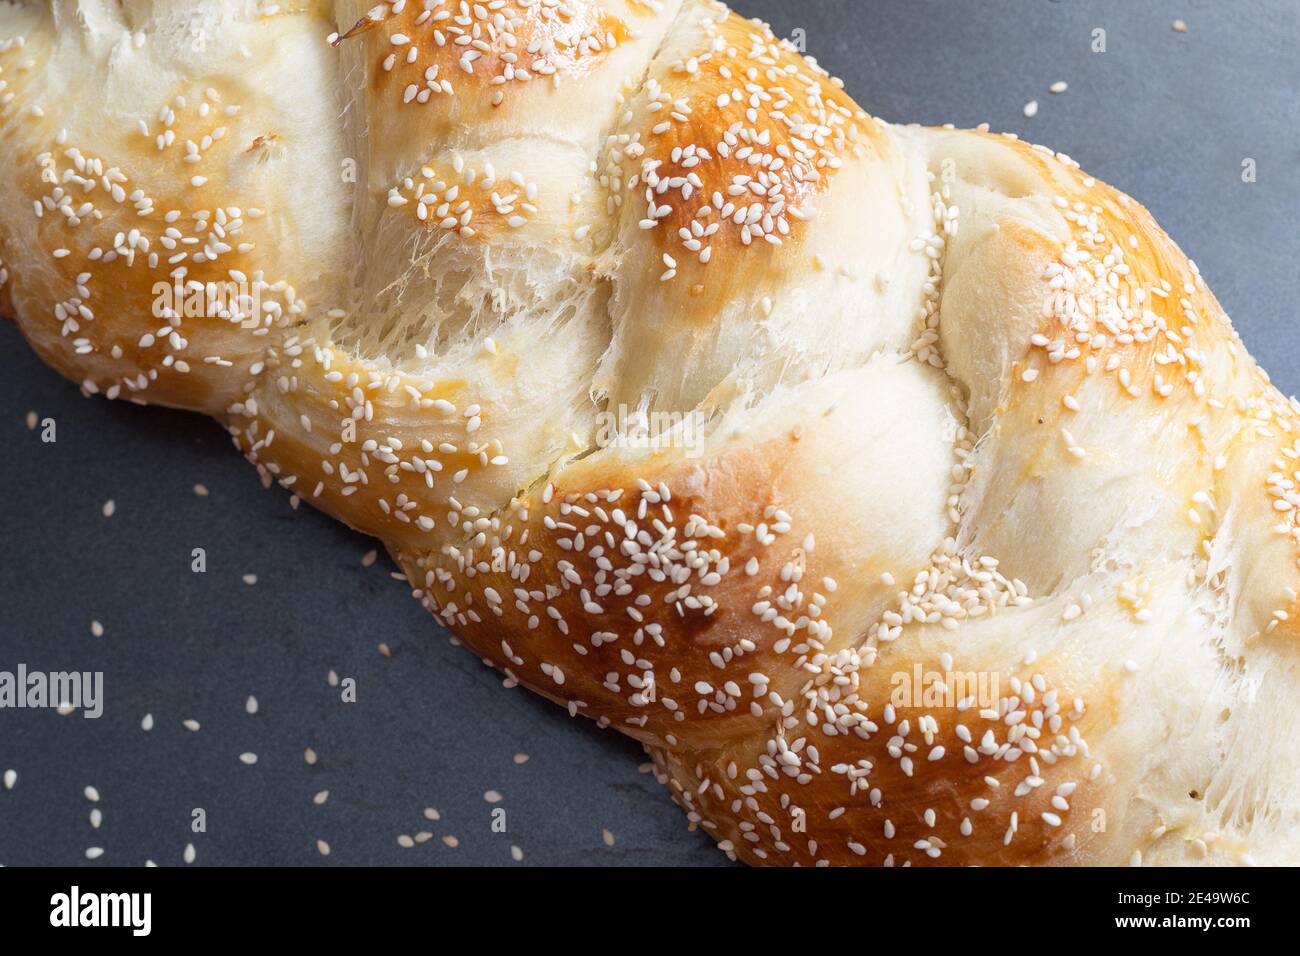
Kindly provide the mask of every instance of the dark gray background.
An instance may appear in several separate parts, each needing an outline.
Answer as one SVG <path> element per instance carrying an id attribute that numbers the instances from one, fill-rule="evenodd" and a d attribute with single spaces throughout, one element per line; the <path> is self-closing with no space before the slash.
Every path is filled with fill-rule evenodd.
<path id="1" fill-rule="evenodd" d="M 83 863 L 86 846 L 107 848 L 99 864 L 177 863 L 191 840 L 202 864 L 509 864 L 511 843 L 523 848 L 525 864 L 725 864 L 639 767 L 640 749 L 518 689 L 504 690 L 496 674 L 450 641 L 380 563 L 364 570 L 359 560 L 374 543 L 309 510 L 291 512 L 285 492 L 265 490 L 216 424 L 190 415 L 92 399 L 38 363 L 11 324 L 0 322 L 0 522 L 5 549 L 0 571 L 0 668 L 103 670 L 108 701 L 97 722 L 43 711 L 0 711 L 0 767 L 20 774 L 13 792 L 0 791 L 0 864 Z M 770 19 L 779 33 L 805 29 L 808 47 L 868 110 L 892 121 L 988 123 L 1068 152 L 1089 171 L 1141 199 L 1199 265 L 1253 352 L 1288 394 L 1300 387 L 1300 349 L 1293 329 L 1300 245 L 1296 227 L 1298 5 L 1294 0 L 891 2 L 737 0 L 739 10 Z M 344 706 L 325 682 L 330 668 L 358 680 L 359 703 Z M 402 850 L 395 836 L 426 829 L 460 838 L 457 850 L 435 841 Z M 44 444 L 23 423 L 29 409 L 57 420 L 58 443 Z M 491 833 L 487 789 L 503 793 L 509 832 Z M 86 784 L 99 788 L 105 823 L 96 833 L 87 822 Z M 207 548 L 208 574 L 188 571 L 190 548 Z M 190 834 L 190 810 L 206 809 L 208 833 Z M 1106 29 L 1108 52 L 1090 52 L 1091 31 Z M 1258 182 L 1241 183 L 1241 161 L 1256 159 Z M 256 717 L 243 711 L 250 692 L 261 701 Z M 322 808 L 309 798 L 324 787 L 333 793 Z M 317 837 L 334 848 L 326 861 L 315 852 Z M 436 825 L 420 816 L 427 805 L 443 813 Z M 1070 83 L 1064 96 L 1046 90 L 1058 78 Z M 244 750 L 261 757 L 253 768 L 237 761 Z M 1041 102 L 1037 118 L 1021 114 L 1030 99 Z M 314 768 L 302 760 L 307 745 L 320 753 Z M 111 497 L 118 513 L 104 519 L 100 506 Z M 149 734 L 139 728 L 146 711 L 157 721 Z M 202 722 L 198 734 L 181 728 L 189 716 Z M 103 621 L 104 637 L 91 637 L 90 620 Z M 207 499 L 191 492 L 196 481 L 212 489 Z M 601 842 L 604 827 L 617 837 L 613 849 Z M 1180 16 L 1190 32 L 1171 30 Z"/>

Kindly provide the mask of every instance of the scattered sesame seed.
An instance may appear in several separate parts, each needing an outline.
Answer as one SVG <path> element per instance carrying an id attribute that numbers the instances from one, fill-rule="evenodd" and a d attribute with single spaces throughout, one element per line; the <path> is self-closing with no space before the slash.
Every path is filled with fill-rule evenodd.
<path id="1" fill-rule="evenodd" d="M 1023 113 L 1025 117 L 1030 118 L 1035 117 L 1038 111 L 1039 105 L 1037 100 L 1031 100 L 1023 107 Z"/>
<path id="2" fill-rule="evenodd" d="M 191 864 L 195 862 L 196 856 L 196 849 L 192 843 L 187 843 L 187 844 L 183 852 L 183 860 L 186 865 Z"/>
<path id="3" fill-rule="evenodd" d="M 1056 81 L 1049 86 L 1049 91 L 1054 94 L 1060 94 L 1066 92 L 1068 85 L 1065 81 Z"/>
<path id="4" fill-rule="evenodd" d="M 609 847 L 613 847 L 615 843 L 615 838 L 613 833 L 608 829 L 602 829 L 602 840 L 605 846 Z"/>
<path id="5" fill-rule="evenodd" d="M 200 724 L 197 720 L 191 719 L 187 719 L 182 722 L 185 728 L 193 732 L 197 732 L 200 728 Z"/>
<path id="6" fill-rule="evenodd" d="M 7 769 L 3 775 L 3 784 L 6 790 L 12 790 L 16 783 L 18 776 L 16 771 L 12 769 Z"/>
<path id="7" fill-rule="evenodd" d="M 104 626 L 97 620 L 92 620 L 90 629 L 93 636 L 98 637 L 102 637 L 104 633 Z"/>
<path id="8" fill-rule="evenodd" d="M 102 513 L 104 517 L 111 517 L 114 515 L 116 508 L 114 500 L 110 499 L 102 505 Z"/>
<path id="9" fill-rule="evenodd" d="M 245 708 L 247 714 L 252 715 L 257 714 L 259 705 L 256 696 L 251 695 L 246 699 Z"/>
<path id="10" fill-rule="evenodd" d="M 318 839 L 316 842 L 316 846 L 318 851 L 321 856 L 328 856 L 331 851 L 330 845 L 324 839 Z"/>
<path id="11" fill-rule="evenodd" d="M 258 762 L 258 758 L 256 754 L 251 752 L 240 753 L 239 760 L 246 765 L 253 765 Z"/>
<path id="12" fill-rule="evenodd" d="M 153 729 L 154 723 L 154 719 L 151 713 L 146 713 L 141 721 L 141 729 L 144 731 L 149 731 Z"/>
<path id="13" fill-rule="evenodd" d="M 330 794 L 330 790 L 326 789 L 318 792 L 313 796 L 313 803 L 316 805 L 322 805 L 327 801 Z"/>

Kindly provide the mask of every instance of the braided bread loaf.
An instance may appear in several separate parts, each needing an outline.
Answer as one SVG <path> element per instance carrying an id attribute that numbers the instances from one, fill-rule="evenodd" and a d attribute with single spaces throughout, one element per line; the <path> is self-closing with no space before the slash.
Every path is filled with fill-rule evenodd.
<path id="1" fill-rule="evenodd" d="M 644 742 L 675 801 L 733 857 L 752 863 L 860 864 L 1300 862 L 1300 753 L 1288 734 L 1300 718 L 1300 404 L 1282 398 L 1251 359 L 1194 267 L 1138 203 L 1083 174 L 1067 156 L 987 132 L 893 126 L 867 115 L 812 60 L 711 0 L 390 0 L 374 5 L 238 0 L 55 0 L 0 7 L 0 304 L 44 360 L 94 394 L 197 410 L 219 418 L 264 479 L 386 543 L 425 606 L 474 650 L 530 689 Z"/>

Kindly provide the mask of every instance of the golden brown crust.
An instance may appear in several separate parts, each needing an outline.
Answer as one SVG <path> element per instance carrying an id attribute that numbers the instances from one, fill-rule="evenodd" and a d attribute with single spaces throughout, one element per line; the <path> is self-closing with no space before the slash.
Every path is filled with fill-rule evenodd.
<path id="1" fill-rule="evenodd" d="M 250 124 L 288 118 L 275 103 L 241 101 L 252 92 L 245 78 L 212 77 L 199 81 L 158 81 L 160 95 L 146 118 L 110 121 L 95 114 L 80 129 L 64 127 L 41 105 L 46 91 L 29 79 L 50 68 L 55 52 L 44 38 L 28 43 L 23 35 L 0 41 L 0 77 L 15 96 L 4 111 L 10 190 L 26 199 L 23 219 L 9 217 L 0 238 L 38 266 L 14 272 L 9 290 L 22 331 L 43 359 L 90 391 L 221 415 L 271 345 L 307 313 L 297 288 L 336 297 L 335 262 L 321 258 L 314 212 L 303 216 L 299 207 L 278 207 L 269 217 L 264 205 L 284 187 L 266 175 L 280 149 L 274 129 Z M 318 207 L 328 207 L 337 195 L 327 182 L 318 192 Z"/>
<path id="2" fill-rule="evenodd" d="M 561 74 L 579 79 L 601 63 L 608 52 L 631 37 L 628 23 L 592 2 L 558 4 L 502 2 L 477 10 L 446 0 L 428 3 L 406 3 L 399 12 L 381 3 L 344 33 L 332 39 L 334 45 L 364 35 L 372 50 L 371 84 L 376 91 L 399 97 L 401 102 L 426 104 L 454 94 L 454 84 L 461 83 L 484 92 L 485 105 L 501 106 L 511 86 L 546 81 Z"/>
<path id="3" fill-rule="evenodd" d="M 1088 725 L 1102 726 L 1107 714 L 1080 721 L 1068 693 L 1052 687 L 1029 703 L 1020 700 L 1003 716 L 973 707 L 937 727 L 929 723 L 945 707 L 880 708 L 874 734 L 825 736 L 808 727 L 773 736 L 755 753 L 752 739 L 720 750 L 686 751 L 652 747 L 650 751 L 676 802 L 732 856 L 755 865 L 1076 865 L 1099 858 L 1090 844 L 1101 840 L 1093 826 L 1096 811 L 1106 812 L 1106 779 L 1099 764 L 1084 757 Z M 1009 739 L 1012 728 L 1041 728 L 1050 742 L 1053 728 L 1070 743 L 1052 745 L 1050 765 L 1042 754 L 1022 751 L 1034 738 Z M 944 674 L 939 661 L 915 661 L 923 670 Z M 1043 681 L 1037 673 L 1021 679 L 1026 688 Z M 887 687 L 878 699 L 888 700 Z"/>
<path id="4" fill-rule="evenodd" d="M 526 685 L 545 687 L 587 716 L 607 721 L 643 741 L 670 742 L 688 725 L 690 740 L 725 739 L 751 731 L 756 721 L 780 708 L 771 701 L 795 696 L 805 677 L 791 662 L 825 649 L 831 633 L 819 630 L 820 618 L 834 615 L 841 598 L 834 578 L 845 571 L 842 554 L 822 554 L 789 514 L 761 502 L 785 500 L 798 438 L 785 434 L 761 444 L 735 448 L 714 459 L 663 466 L 650 459 L 636 470 L 661 477 L 653 486 L 618 462 L 599 469 L 573 469 L 574 486 L 549 484 L 516 506 L 494 539 L 421 555 L 398 554 L 412 581 L 447 626 Z M 868 558 L 858 573 L 886 563 Z M 864 599 L 862 588 L 849 588 L 854 600 Z"/>
<path id="5" fill-rule="evenodd" d="M 655 73 L 643 94 L 645 106 L 633 105 L 639 122 L 635 132 L 645 149 L 637 154 L 641 173 L 632 175 L 628 187 L 633 196 L 642 193 L 643 202 L 630 202 L 630 211 L 659 239 L 662 249 L 698 263 L 704 250 L 716 245 L 780 245 L 799 239 L 802 224 L 816 216 L 835 177 L 846 162 L 886 150 L 886 139 L 876 123 L 821 70 L 764 26 L 734 15 L 720 15 L 717 21 L 706 19 L 704 33 L 692 54 Z M 687 282 L 703 278 L 702 270 L 681 268 Z"/>
<path id="6" fill-rule="evenodd" d="M 1262 516 L 1264 507 L 1275 508 L 1278 523 L 1268 535 L 1300 541 L 1295 529 L 1293 437 L 1300 429 L 1297 401 L 1284 399 L 1248 355 L 1238 335 L 1197 269 L 1138 202 L 1038 148 L 1014 141 L 1010 146 L 1060 189 L 1052 201 L 1071 224 L 1071 241 L 1063 247 L 1039 230 L 1011 217 L 998 219 L 996 237 L 980 251 L 989 257 L 979 267 L 1008 276 L 1009 298 L 1042 295 L 1041 308 L 1026 354 L 1011 357 L 1008 380 L 997 407 L 998 427 L 1015 434 L 1017 443 L 1040 450 L 1026 453 L 1020 481 L 1070 465 L 1070 459 L 1123 452 L 1077 444 L 1080 396 L 1106 382 L 1095 397 L 1111 415 L 1128 416 L 1151 444 L 1171 434 L 1182 436 L 1177 456 L 1164 459 L 1159 470 L 1183 525 L 1178 535 L 1166 537 L 1166 547 L 1185 537 L 1196 551 L 1210 553 L 1225 512 L 1240 507 Z M 1293 549 L 1298 561 L 1271 563 L 1280 614 L 1257 625 L 1275 630 L 1293 622 L 1289 611 L 1300 583 L 1300 549 Z M 1233 463 L 1261 440 L 1277 450 L 1266 467 L 1260 454 L 1251 466 L 1270 487 L 1268 498 L 1242 490 L 1243 476 Z M 1052 263 L 1042 276 L 1048 288 L 1036 292 L 1033 279 L 1045 259 Z M 948 288 L 958 296 L 965 290 L 956 283 Z"/>

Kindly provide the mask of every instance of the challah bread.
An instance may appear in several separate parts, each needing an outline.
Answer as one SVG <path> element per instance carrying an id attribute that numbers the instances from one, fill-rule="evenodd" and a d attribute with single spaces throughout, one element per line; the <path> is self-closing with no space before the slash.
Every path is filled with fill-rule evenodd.
<path id="1" fill-rule="evenodd" d="M 1300 407 L 1269 385 L 1193 266 L 1137 202 L 1084 175 L 1068 157 L 999 134 L 890 125 L 865 114 L 826 73 L 767 30 L 708 0 L 400 0 L 376 4 L 60 0 L 0 7 L 0 303 L 45 360 L 92 392 L 216 415 L 265 478 L 387 544 L 421 602 L 478 654 L 538 693 L 644 742 L 675 801 L 735 859 L 766 864 L 1300 863 L 1300 754 L 1288 734 L 1300 715 Z"/>

